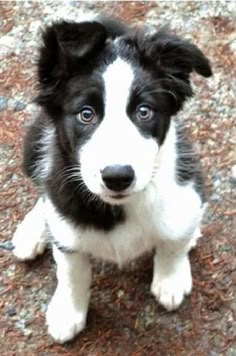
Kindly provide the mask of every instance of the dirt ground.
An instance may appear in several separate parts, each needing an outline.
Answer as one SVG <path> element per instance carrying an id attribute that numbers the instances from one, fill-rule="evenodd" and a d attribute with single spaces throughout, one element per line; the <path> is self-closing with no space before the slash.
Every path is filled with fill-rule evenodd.
<path id="1" fill-rule="evenodd" d="M 36 355 L 44 356 L 59 355 L 124 355 L 199 356 L 236 355 L 236 166 L 236 27 L 235 1 L 183 1 L 121 2 L 35 1 L 1 2 L 0 7 L 0 218 L 0 352 L 1 356 Z M 35 66 L 40 35 L 40 27 L 54 19 L 63 18 L 79 19 L 82 12 L 89 12 L 99 10 L 112 13 L 138 25 L 149 24 L 159 27 L 167 23 L 178 33 L 196 42 L 212 62 L 214 76 L 207 80 L 193 76 L 195 96 L 179 115 L 185 122 L 201 156 L 209 198 L 209 207 L 203 222 L 203 237 L 191 255 L 193 278 L 193 292 L 176 312 L 168 313 L 156 303 L 149 290 L 152 276 L 152 254 L 144 256 L 121 271 L 114 265 L 97 261 L 93 262 L 94 273 L 91 302 L 86 329 L 73 341 L 64 345 L 58 345 L 48 336 L 45 324 L 45 310 L 55 288 L 55 268 L 50 252 L 30 263 L 19 263 L 12 257 L 10 240 L 17 224 L 34 203 L 37 196 L 36 190 L 23 175 L 21 169 L 21 157 L 22 138 L 26 128 L 37 110 L 32 102 L 35 92 Z"/>

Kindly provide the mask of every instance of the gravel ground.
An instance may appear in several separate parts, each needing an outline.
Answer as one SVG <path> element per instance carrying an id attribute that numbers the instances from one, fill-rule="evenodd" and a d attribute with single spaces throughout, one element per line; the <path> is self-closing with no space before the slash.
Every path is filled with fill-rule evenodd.
<path id="1" fill-rule="evenodd" d="M 213 356 L 222 355 L 231 356 L 236 355 L 236 301 L 235 297 L 236 273 L 236 245 L 235 241 L 236 221 L 236 126 L 235 122 L 236 112 L 235 98 L 236 88 L 236 12 L 235 1 L 189 1 L 116 2 L 40 1 L 34 2 L 26 1 L 10 2 L 0 2 L 0 149 L 0 352 L 2 356 L 21 355 L 151 355 L 208 355 Z M 181 115 L 201 154 L 209 196 L 209 208 L 204 220 L 203 231 L 204 236 L 197 247 L 191 254 L 193 270 L 194 286 L 192 294 L 176 312 L 168 313 L 156 303 L 149 290 L 152 273 L 152 255 L 144 256 L 121 271 L 112 265 L 94 261 L 94 278 L 91 305 L 86 330 L 72 342 L 65 345 L 57 345 L 47 334 L 45 323 L 45 309 L 55 287 L 55 270 L 50 251 L 35 261 L 26 264 L 15 261 L 11 254 L 10 240 L 17 224 L 32 206 L 37 196 L 37 192 L 21 173 L 21 153 L 22 137 L 27 126 L 37 110 L 32 102 L 35 92 L 35 66 L 41 27 L 58 18 L 79 20 L 83 14 L 99 10 L 112 13 L 138 25 L 146 23 L 156 26 L 168 24 L 178 33 L 195 41 L 210 59 L 213 66 L 214 76 L 207 80 L 193 76 L 196 97 L 187 104 Z"/>

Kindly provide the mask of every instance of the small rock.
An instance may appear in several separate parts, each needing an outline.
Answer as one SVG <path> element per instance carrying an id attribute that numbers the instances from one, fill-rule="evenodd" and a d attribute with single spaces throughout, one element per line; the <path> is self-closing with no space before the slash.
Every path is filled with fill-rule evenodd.
<path id="1" fill-rule="evenodd" d="M 226 244 L 222 246 L 222 250 L 228 252 L 226 251 L 231 251 L 232 250 L 232 246 L 227 244 Z"/>
<path id="2" fill-rule="evenodd" d="M 117 294 L 117 295 L 119 299 L 123 297 L 124 295 L 124 291 L 123 290 L 119 290 Z"/>
<path id="3" fill-rule="evenodd" d="M 24 335 L 30 337 L 32 334 L 32 330 L 30 329 L 25 329 L 24 331 Z"/>
<path id="4" fill-rule="evenodd" d="M 8 307 L 7 311 L 7 315 L 11 317 L 16 315 L 16 313 L 17 315 L 16 310 L 14 306 L 9 306 L 11 307 Z"/>
<path id="5" fill-rule="evenodd" d="M 144 325 L 145 329 L 148 329 L 152 324 L 153 326 L 153 323 L 154 319 L 152 315 L 150 316 L 146 316 L 144 321 Z"/>
<path id="6" fill-rule="evenodd" d="M 13 174 L 11 178 L 11 181 L 14 183 L 18 181 L 19 177 L 17 174 Z"/>
<path id="7" fill-rule="evenodd" d="M 175 328 L 176 328 L 177 333 L 182 333 L 183 332 L 183 328 L 181 324 L 179 323 L 178 323 Z"/>
<path id="8" fill-rule="evenodd" d="M 9 250 L 7 251 L 11 251 L 15 248 L 14 247 L 11 241 L 7 240 L 7 241 L 0 242 L 0 249 Z"/>
<path id="9" fill-rule="evenodd" d="M 215 189 L 216 188 L 221 184 L 222 178 L 221 173 L 217 171 L 215 171 L 212 176 L 213 181 L 214 185 Z"/>
<path id="10" fill-rule="evenodd" d="M 26 108 L 26 104 L 24 102 L 20 101 L 15 101 L 14 105 L 13 107 L 14 111 L 21 111 L 25 109 Z"/>
<path id="11" fill-rule="evenodd" d="M 216 202 L 218 202 L 222 200 L 221 196 L 219 196 L 221 195 L 215 192 L 211 195 L 211 199 L 210 197 L 211 201 Z"/>
<path id="12" fill-rule="evenodd" d="M 46 313 L 48 305 L 47 307 L 47 304 L 43 303 L 42 303 L 41 308 L 40 307 L 41 312 Z"/>
<path id="13" fill-rule="evenodd" d="M 215 171 L 212 176 L 213 180 L 221 180 L 222 176 L 221 178 L 221 173 L 219 171 Z"/>
<path id="14" fill-rule="evenodd" d="M 27 324 L 26 320 L 22 318 L 23 319 L 18 320 L 16 324 L 18 328 L 22 329 L 20 330 L 25 330 L 27 326 Z"/>
<path id="15" fill-rule="evenodd" d="M 2 111 L 8 108 L 8 100 L 10 99 L 6 98 L 8 97 L 0 96 L 0 111 Z"/>

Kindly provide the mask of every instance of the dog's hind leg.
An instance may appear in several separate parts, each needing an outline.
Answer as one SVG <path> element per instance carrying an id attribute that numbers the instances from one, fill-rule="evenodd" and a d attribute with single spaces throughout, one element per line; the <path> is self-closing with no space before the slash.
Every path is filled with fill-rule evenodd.
<path id="1" fill-rule="evenodd" d="M 37 255 L 42 254 L 45 248 L 46 244 L 45 238 L 43 237 L 45 229 L 45 225 L 44 208 L 43 198 L 41 196 L 33 208 L 25 217 L 23 221 L 19 224 L 14 234 L 12 241 L 14 247 L 13 254 L 20 260 L 27 260 L 34 259 Z"/>

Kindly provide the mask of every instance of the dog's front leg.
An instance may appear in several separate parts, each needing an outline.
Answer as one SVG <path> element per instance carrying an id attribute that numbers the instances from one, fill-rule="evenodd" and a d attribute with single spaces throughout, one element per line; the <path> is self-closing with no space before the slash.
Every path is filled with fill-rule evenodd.
<path id="1" fill-rule="evenodd" d="M 46 239 L 44 235 L 45 225 L 44 206 L 43 199 L 44 198 L 40 197 L 34 207 L 27 214 L 22 221 L 18 226 L 14 234 L 12 241 L 14 248 L 13 253 L 18 259 L 23 261 L 33 259 L 38 255 L 43 253 L 45 249 L 46 245 Z"/>
<path id="2" fill-rule="evenodd" d="M 61 343 L 65 342 L 71 339 L 85 327 L 90 295 L 91 273 L 91 266 L 88 256 L 80 253 L 67 253 L 61 252 L 58 248 L 54 246 L 53 253 L 57 266 L 57 274 L 58 284 L 54 295 L 48 307 L 46 318 L 47 318 L 48 330 L 52 337 L 57 341 Z"/>
<path id="3" fill-rule="evenodd" d="M 184 296 L 190 294 L 192 287 L 192 280 L 190 263 L 188 255 L 188 246 L 183 243 L 175 241 L 163 242 L 157 249 L 154 259 L 154 270 L 153 279 L 151 287 L 151 292 L 162 305 L 169 311 L 174 310 L 180 305 L 184 298 Z"/>

